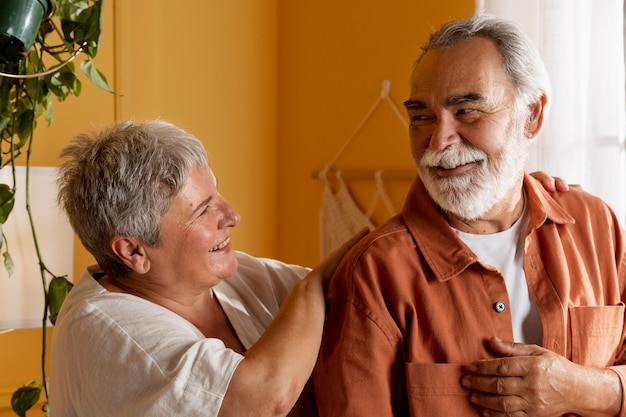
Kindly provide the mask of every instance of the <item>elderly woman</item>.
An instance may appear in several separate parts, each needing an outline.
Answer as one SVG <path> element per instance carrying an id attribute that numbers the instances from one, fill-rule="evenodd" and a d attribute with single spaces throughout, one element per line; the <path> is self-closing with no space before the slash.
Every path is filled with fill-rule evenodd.
<path id="1" fill-rule="evenodd" d="M 60 169 L 58 198 L 80 240 L 99 264 L 88 268 L 68 296 L 56 323 L 51 356 L 50 415 L 62 417 L 133 416 L 245 416 L 285 415 L 292 409 L 312 371 L 320 344 L 324 315 L 324 285 L 345 249 L 313 271 L 273 260 L 255 258 L 232 249 L 229 230 L 240 222 L 239 214 L 220 195 L 202 143 L 188 133 L 164 121 L 130 122 L 115 123 L 94 136 L 80 135 L 61 153 L 66 160 Z"/>

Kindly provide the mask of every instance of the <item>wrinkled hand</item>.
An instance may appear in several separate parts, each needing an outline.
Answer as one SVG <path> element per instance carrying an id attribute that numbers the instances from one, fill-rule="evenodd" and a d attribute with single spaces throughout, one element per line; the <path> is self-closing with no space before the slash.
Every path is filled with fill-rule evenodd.
<path id="1" fill-rule="evenodd" d="M 542 171 L 537 171 L 530 174 L 532 176 L 536 179 L 540 181 L 545 189 L 550 192 L 559 191 L 568 191 L 569 187 L 568 183 L 563 179 L 559 177 L 554 177 L 547 174 Z"/>
<path id="2" fill-rule="evenodd" d="M 466 367 L 467 374 L 461 380 L 463 386 L 470 390 L 470 401 L 476 406 L 483 409 L 483 416 L 527 416 L 550 417 L 578 411 L 583 405 L 576 402 L 595 393 L 587 391 L 585 384 L 592 383 L 598 372 L 603 374 L 605 370 L 587 368 L 574 363 L 555 353 L 535 345 L 506 342 L 493 337 L 488 343 L 498 358 L 478 361 Z"/>

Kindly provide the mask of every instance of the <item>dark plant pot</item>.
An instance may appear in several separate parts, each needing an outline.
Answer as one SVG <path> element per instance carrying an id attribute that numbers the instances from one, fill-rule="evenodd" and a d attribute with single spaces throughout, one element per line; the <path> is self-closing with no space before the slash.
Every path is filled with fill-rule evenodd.
<path id="1" fill-rule="evenodd" d="M 0 63 L 16 62 L 23 58 L 34 42 L 41 22 L 51 11 L 52 7 L 50 0 L 0 0 Z"/>

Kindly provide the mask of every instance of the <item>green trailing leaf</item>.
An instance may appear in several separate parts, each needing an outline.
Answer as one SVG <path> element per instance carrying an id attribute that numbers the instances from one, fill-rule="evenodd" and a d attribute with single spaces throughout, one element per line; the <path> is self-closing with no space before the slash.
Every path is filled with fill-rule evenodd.
<path id="1" fill-rule="evenodd" d="M 4 265 L 8 275 L 10 278 L 14 272 L 14 264 L 11 256 L 9 252 L 8 243 L 2 229 L 2 224 L 0 224 L 0 240 L 1 238 L 0 246 L 4 248 L 4 252 L 2 252 L 3 260 Z"/>
<path id="2" fill-rule="evenodd" d="M 93 83 L 104 90 L 112 93 L 113 92 L 110 88 L 107 81 L 106 77 L 95 67 L 91 59 L 86 59 L 80 63 L 80 69 L 85 73 L 92 83 Z"/>
<path id="3" fill-rule="evenodd" d="M 24 80 L 25 91 L 27 95 L 30 99 L 34 101 L 37 97 L 43 95 L 41 90 L 41 86 L 42 82 L 39 78 L 31 78 Z"/>
<path id="4" fill-rule="evenodd" d="M 46 104 L 45 109 L 46 107 L 45 119 L 49 127 L 53 122 L 54 120 L 53 107 L 52 94 L 47 94 L 46 99 Z"/>
<path id="5" fill-rule="evenodd" d="M 14 133 L 17 134 L 19 140 L 15 142 L 13 146 L 18 149 L 24 146 L 26 142 L 30 137 L 32 133 L 34 125 L 36 127 L 35 116 L 32 108 L 20 107 L 18 105 L 18 111 L 15 117 L 16 118 L 16 122 L 13 127 L 15 128 Z"/>
<path id="6" fill-rule="evenodd" d="M 57 14 L 61 20 L 65 20 L 76 21 L 79 14 L 83 10 L 89 6 L 90 0 L 56 0 Z"/>
<path id="7" fill-rule="evenodd" d="M 50 312 L 50 316 L 49 317 L 52 324 L 55 324 L 58 314 L 63 303 L 73 286 L 73 284 L 68 280 L 66 276 L 61 277 L 54 277 L 49 284 L 48 295 L 48 304 Z"/>
<path id="8" fill-rule="evenodd" d="M 74 33 L 75 41 L 79 42 L 86 41 L 89 43 L 98 43 L 100 35 L 100 24 L 98 17 L 100 14 L 100 1 L 91 6 L 81 11 L 76 17 L 76 21 L 81 23 L 74 28 Z"/>
<path id="9" fill-rule="evenodd" d="M 59 101 L 64 101 L 67 95 L 71 94 L 75 96 L 79 96 L 81 91 L 81 83 L 74 71 L 73 63 L 71 63 L 57 71 L 46 80 L 46 85 Z"/>
<path id="10" fill-rule="evenodd" d="M 101 29 L 102 25 L 101 20 L 102 11 L 104 4 L 104 0 L 79 1 L 65 0 L 57 0 L 57 15 L 61 22 L 61 26 L 65 41 L 69 43 L 74 43 L 81 44 L 86 41 L 87 45 L 86 52 L 92 58 L 96 56 L 100 39 Z"/>
<path id="11" fill-rule="evenodd" d="M 4 224 L 8 218 L 13 208 L 15 201 L 15 194 L 14 190 L 10 188 L 7 184 L 0 184 L 0 224 Z"/>
<path id="12" fill-rule="evenodd" d="M 26 412 L 39 401 L 42 389 L 42 385 L 35 381 L 30 381 L 23 386 L 17 389 L 13 394 L 11 400 L 11 407 L 16 414 L 21 417 L 26 417 Z"/>
<path id="13" fill-rule="evenodd" d="M 52 94 L 56 97 L 58 101 L 63 101 L 69 92 L 67 86 L 62 83 L 56 73 L 45 80 L 47 87 L 51 94 Z"/>
<path id="14" fill-rule="evenodd" d="M 13 276 L 14 270 L 14 263 L 10 254 L 8 251 L 6 251 L 2 253 L 4 266 L 6 270 L 9 277 Z"/>
<path id="15" fill-rule="evenodd" d="M 1 131 L 5 130 L 9 123 L 11 119 L 10 117 L 4 114 L 0 114 L 0 131 Z"/>

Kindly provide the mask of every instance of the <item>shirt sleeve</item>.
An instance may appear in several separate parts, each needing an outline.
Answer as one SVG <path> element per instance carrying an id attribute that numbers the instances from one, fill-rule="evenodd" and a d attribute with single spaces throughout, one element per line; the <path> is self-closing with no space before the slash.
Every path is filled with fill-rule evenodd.
<path id="1" fill-rule="evenodd" d="M 239 265 L 236 276 L 226 281 L 244 280 L 250 288 L 262 300 L 275 298 L 279 306 L 296 283 L 304 277 L 311 269 L 297 265 L 285 263 L 274 259 L 254 257 L 243 252 L 237 252 L 237 257 Z"/>
<path id="2" fill-rule="evenodd" d="M 619 376 L 622 388 L 621 410 L 617 417 L 626 417 L 626 318 L 624 318 L 622 334 L 622 344 L 618 351 L 618 357 L 616 361 L 618 365 L 611 367 Z M 622 287 L 622 298 L 623 302 L 626 301 L 626 251 L 622 250 L 621 255 L 621 259 L 618 263 L 618 273 Z M 618 226 L 618 233 L 621 238 L 617 240 L 621 245 L 619 246 L 621 249 L 626 242 L 626 231 L 622 228 Z"/>
<path id="3" fill-rule="evenodd" d="M 408 415 L 404 377 L 404 363 L 397 348 L 396 342 L 390 338 L 384 323 L 369 309 L 353 297 L 336 297 L 343 290 L 336 288 L 349 281 L 343 279 L 346 275 L 345 270 L 338 270 L 332 282 L 336 291 L 328 300 L 327 317 L 332 319 L 326 319 L 322 345 L 313 378 L 320 417 L 336 416 L 375 417 L 397 415 Z"/>
<path id="4" fill-rule="evenodd" d="M 286 296 L 297 282 L 309 272 L 309 268 L 284 263 L 273 259 L 257 258 L 242 252 L 236 252 L 239 265 L 237 273 L 232 277 L 225 280 L 215 287 L 214 291 L 243 345 L 248 349 L 256 342 L 277 314 Z"/>

